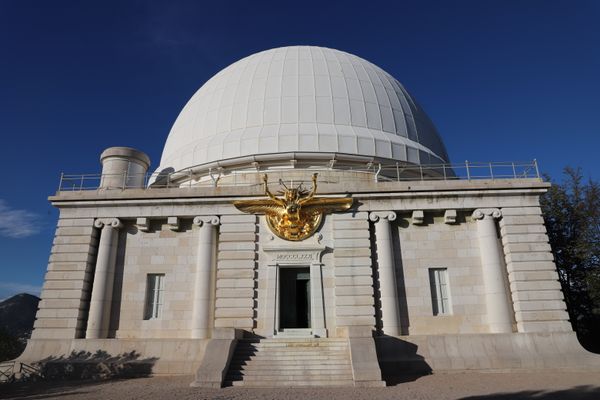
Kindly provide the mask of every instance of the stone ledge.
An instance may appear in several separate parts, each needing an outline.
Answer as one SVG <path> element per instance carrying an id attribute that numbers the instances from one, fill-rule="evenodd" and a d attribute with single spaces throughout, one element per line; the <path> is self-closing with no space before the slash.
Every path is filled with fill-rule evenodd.
<path id="1" fill-rule="evenodd" d="M 491 334 L 436 335 L 416 335 L 393 337 L 375 337 L 379 360 L 384 378 L 394 377 L 401 373 L 426 373 L 446 371 L 483 370 L 506 370 L 560 368 L 590 368 L 600 371 L 600 356 L 586 351 L 579 343 L 574 332 L 560 332 Z"/>

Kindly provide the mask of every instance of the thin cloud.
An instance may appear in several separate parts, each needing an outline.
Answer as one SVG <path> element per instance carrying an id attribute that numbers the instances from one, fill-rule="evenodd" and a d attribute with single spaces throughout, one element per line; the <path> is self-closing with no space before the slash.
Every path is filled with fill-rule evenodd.
<path id="1" fill-rule="evenodd" d="M 39 222 L 39 216 L 26 210 L 11 208 L 4 200 L 0 199 L 0 236 L 12 238 L 22 238 L 34 235 L 41 231 L 41 225 Z"/>

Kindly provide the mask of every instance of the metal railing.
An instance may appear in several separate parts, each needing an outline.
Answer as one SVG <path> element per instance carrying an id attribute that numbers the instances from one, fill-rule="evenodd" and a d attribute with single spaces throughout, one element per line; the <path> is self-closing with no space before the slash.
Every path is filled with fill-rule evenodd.
<path id="1" fill-rule="evenodd" d="M 209 169 L 197 174 L 193 168 L 171 173 L 150 173 L 142 175 L 126 174 L 67 174 L 61 173 L 58 191 L 79 191 L 96 190 L 102 188 L 120 189 L 141 188 L 150 190 L 156 188 L 207 187 L 247 186 L 259 185 L 260 180 L 247 178 L 247 174 L 270 174 L 279 175 L 293 171 L 298 172 L 302 171 L 302 167 L 289 166 L 262 169 L 253 164 L 231 168 Z M 381 182 L 402 181 L 453 181 L 460 180 L 541 179 L 536 159 L 529 162 L 470 162 L 446 164 L 411 165 L 400 163 L 367 163 L 363 165 L 334 163 L 330 162 L 322 165 L 312 165 L 305 169 L 311 172 L 318 172 L 340 170 L 364 174 L 364 179 Z M 357 177 L 346 177 L 342 176 L 333 183 L 340 183 L 356 181 Z"/>
<path id="2" fill-rule="evenodd" d="M 0 383 L 9 383 L 17 381 L 21 381 L 35 379 L 43 378 L 43 374 L 41 370 L 28 364 L 17 361 L 6 361 L 0 363 Z"/>

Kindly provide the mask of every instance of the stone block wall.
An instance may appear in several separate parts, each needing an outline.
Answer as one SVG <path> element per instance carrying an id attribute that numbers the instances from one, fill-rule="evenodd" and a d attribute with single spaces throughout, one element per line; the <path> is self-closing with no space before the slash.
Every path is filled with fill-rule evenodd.
<path id="1" fill-rule="evenodd" d="M 60 218 L 57 227 L 46 273 L 38 311 L 32 335 L 32 339 L 72 339 L 84 337 L 96 253 L 98 244 L 98 231 L 93 227 L 94 218 Z"/>
<path id="2" fill-rule="evenodd" d="M 518 332 L 552 332 L 563 331 L 568 332 L 572 330 L 558 277 L 540 207 L 517 207 L 513 208 L 502 208 L 502 216 L 499 223 L 517 325 Z"/>
<path id="3" fill-rule="evenodd" d="M 258 229 L 257 216 L 253 215 L 222 215 L 221 224 L 219 231 L 218 258 L 216 276 L 215 327 L 220 328 L 226 327 L 242 329 L 250 331 L 255 327 L 257 318 L 255 304 L 257 285 L 257 260 L 256 245 Z"/>
<path id="4" fill-rule="evenodd" d="M 411 222 L 410 214 L 401 214 L 396 222 L 398 238 L 396 245 L 396 265 L 401 319 L 403 326 L 403 334 L 483 333 L 488 332 L 480 256 L 476 228 L 467 213 L 460 213 L 456 223 L 448 224 L 444 222 L 443 214 L 435 211 L 425 212 L 424 223 L 416 225 Z M 452 312 L 448 315 L 433 315 L 429 268 L 447 268 Z"/>
<path id="5" fill-rule="evenodd" d="M 357 213 L 343 213 L 333 215 L 333 243 L 334 247 L 333 258 L 335 281 L 335 311 L 337 327 L 356 326 L 375 326 L 374 290 L 373 271 L 371 255 L 371 243 L 368 216 L 368 212 L 359 212 Z"/>
<path id="6" fill-rule="evenodd" d="M 116 268 L 111 327 L 109 336 L 120 338 L 190 338 L 190 323 L 192 316 L 193 284 L 196 271 L 196 260 L 198 232 L 196 227 L 192 227 L 191 220 L 183 220 L 178 231 L 171 230 L 164 219 L 152 221 L 149 231 L 145 232 L 135 227 L 134 221 L 127 221 L 122 231 Z M 162 313 L 159 319 L 144 319 L 148 274 L 164 274 L 164 284 Z"/>

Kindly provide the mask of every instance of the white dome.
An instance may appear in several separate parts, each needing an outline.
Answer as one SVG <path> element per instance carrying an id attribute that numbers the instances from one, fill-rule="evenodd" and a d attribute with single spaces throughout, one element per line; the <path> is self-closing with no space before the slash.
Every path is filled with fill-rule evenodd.
<path id="1" fill-rule="evenodd" d="M 283 153 L 300 152 L 304 154 L 327 153 L 336 159 L 348 155 L 370 156 L 378 159 L 407 162 L 413 164 L 436 164 L 449 162 L 446 150 L 434 126 L 424 112 L 398 81 L 377 66 L 359 57 L 333 49 L 305 46 L 296 46 L 273 49 L 254 54 L 234 63 L 214 76 L 199 89 L 184 107 L 171 129 L 162 154 L 161 164 L 157 171 L 177 171 L 196 166 L 259 155 L 263 159 Z"/>

